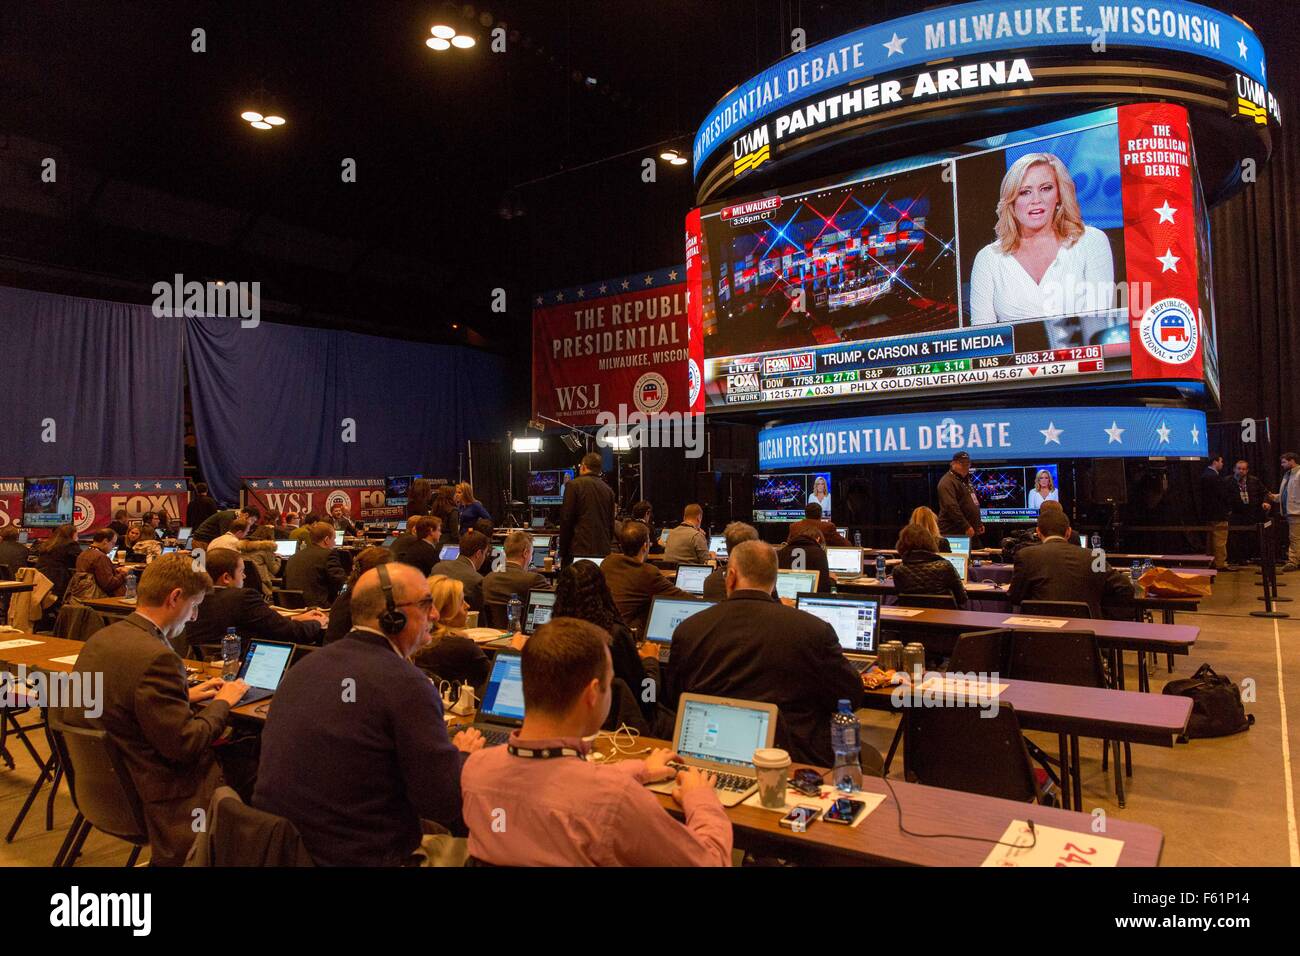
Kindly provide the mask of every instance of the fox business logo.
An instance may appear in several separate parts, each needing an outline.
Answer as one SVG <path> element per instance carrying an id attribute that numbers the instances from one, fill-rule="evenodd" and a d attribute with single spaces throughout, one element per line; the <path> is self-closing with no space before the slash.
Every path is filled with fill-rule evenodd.
<path id="1" fill-rule="evenodd" d="M 809 352 L 778 356 L 764 359 L 763 366 L 763 375 L 768 376 L 783 375 L 800 372 L 812 372 L 815 367 L 815 355 Z"/>
<path id="2" fill-rule="evenodd" d="M 760 381 L 757 373 L 746 373 L 742 374 L 731 374 L 727 376 L 727 393 L 738 392 L 751 392 L 760 390 Z"/>

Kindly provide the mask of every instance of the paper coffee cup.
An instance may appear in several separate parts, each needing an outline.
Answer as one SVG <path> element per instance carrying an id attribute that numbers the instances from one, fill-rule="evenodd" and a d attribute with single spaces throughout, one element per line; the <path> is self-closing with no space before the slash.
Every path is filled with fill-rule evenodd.
<path id="1" fill-rule="evenodd" d="M 791 758 L 785 750 L 777 748 L 760 748 L 754 751 L 753 760 L 757 773 L 760 801 L 763 806 L 770 809 L 784 809 L 786 804 L 786 794 Z"/>

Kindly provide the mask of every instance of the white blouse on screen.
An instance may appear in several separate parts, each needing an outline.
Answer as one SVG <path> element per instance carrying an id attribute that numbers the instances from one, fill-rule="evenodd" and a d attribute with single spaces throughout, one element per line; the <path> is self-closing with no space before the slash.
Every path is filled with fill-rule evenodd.
<path id="1" fill-rule="evenodd" d="M 1085 232 L 1073 246 L 1062 245 L 1039 284 L 1034 281 L 1013 255 L 1001 252 L 996 241 L 984 247 L 976 256 L 972 269 L 968 310 L 972 326 L 1086 313 L 1110 308 L 1113 300 L 1114 265 L 1110 243 L 1104 232 L 1092 226 L 1085 226 Z"/>

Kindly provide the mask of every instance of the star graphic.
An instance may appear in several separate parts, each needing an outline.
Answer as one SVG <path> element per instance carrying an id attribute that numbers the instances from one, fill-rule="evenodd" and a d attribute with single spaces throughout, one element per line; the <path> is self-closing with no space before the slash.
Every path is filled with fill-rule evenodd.
<path id="1" fill-rule="evenodd" d="M 541 296 L 536 297 L 536 305 L 541 306 L 545 303 Z"/>
<path id="2" fill-rule="evenodd" d="M 134 488 L 137 490 L 141 490 L 142 488 L 142 484 L 138 482 L 134 484 Z"/>
<path id="3" fill-rule="evenodd" d="M 670 280 L 676 281 L 678 274 L 676 270 L 671 270 L 668 274 Z"/>
<path id="4" fill-rule="evenodd" d="M 273 481 L 269 481 L 266 483 L 266 487 L 270 488 L 275 486 Z"/>
<path id="5" fill-rule="evenodd" d="M 161 490 L 162 486 L 161 482 L 155 482 L 154 486 L 155 488 L 156 489 Z"/>
<path id="6" fill-rule="evenodd" d="M 1239 37 L 1238 41 L 1239 57 L 1244 60 L 1247 58 L 1247 46 L 1243 38 Z"/>
<path id="7" fill-rule="evenodd" d="M 1044 444 L 1053 443 L 1060 444 L 1059 436 L 1063 433 L 1064 429 L 1059 429 L 1055 427 L 1054 422 L 1050 422 L 1047 429 L 1040 430 L 1040 433 L 1044 435 L 1045 439 Z"/>
<path id="8" fill-rule="evenodd" d="M 1156 208 L 1152 210 L 1159 216 L 1159 223 L 1174 223 L 1174 215 L 1177 211 L 1176 207 L 1171 207 L 1166 199 L 1162 207 Z"/>
<path id="9" fill-rule="evenodd" d="M 1193 438 L 1193 444 L 1199 446 L 1199 432 L 1198 428 L 1194 425 L 1191 430 L 1192 440 Z"/>
<path id="10" fill-rule="evenodd" d="M 1162 272 L 1171 271 L 1177 272 L 1177 264 L 1181 258 L 1172 254 L 1172 249 L 1168 248 L 1165 255 L 1157 258 L 1162 264 Z"/>
<path id="11" fill-rule="evenodd" d="M 1159 436 L 1159 443 L 1169 443 L 1170 430 L 1163 420 L 1160 426 L 1156 431 Z"/>
<path id="12" fill-rule="evenodd" d="M 628 290 L 630 285 L 630 280 L 622 280 L 621 286 L 623 290 Z"/>
<path id="13" fill-rule="evenodd" d="M 579 299 L 585 298 L 585 290 L 580 288 L 578 291 L 577 295 Z"/>
<path id="14" fill-rule="evenodd" d="M 1111 427 L 1103 430 L 1108 436 L 1108 444 L 1113 443 L 1122 443 L 1122 434 L 1126 429 L 1118 427 L 1117 421 L 1113 420 Z"/>
<path id="15" fill-rule="evenodd" d="M 175 489 L 181 489 L 185 486 L 180 482 L 176 482 L 174 485 Z"/>
<path id="16" fill-rule="evenodd" d="M 556 294 L 556 301 L 561 303 L 564 299 L 564 294 L 565 293 L 561 292 Z"/>
<path id="17" fill-rule="evenodd" d="M 647 286 L 651 286 L 653 282 L 653 276 L 647 275 L 644 279 L 644 284 Z"/>
<path id="18" fill-rule="evenodd" d="M 599 292 L 603 294 L 607 292 L 607 284 L 602 283 L 599 288 Z"/>
<path id="19" fill-rule="evenodd" d="M 908 38 L 900 38 L 895 31 L 892 35 L 891 40 L 882 44 L 888 51 L 887 58 L 895 54 L 904 54 L 903 45 Z"/>
<path id="20" fill-rule="evenodd" d="M 114 482 L 112 486 L 113 490 L 119 490 L 121 486 L 120 487 L 120 483 L 119 483 Z"/>

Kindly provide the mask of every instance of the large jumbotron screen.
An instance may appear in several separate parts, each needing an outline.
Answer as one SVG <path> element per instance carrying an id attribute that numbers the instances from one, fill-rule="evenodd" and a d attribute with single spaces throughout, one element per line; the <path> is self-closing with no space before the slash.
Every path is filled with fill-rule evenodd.
<path id="1" fill-rule="evenodd" d="M 861 172 L 702 208 L 701 274 L 706 392 L 709 407 L 783 406 L 869 399 L 901 394 L 1156 379 L 1217 383 L 1217 366 L 1208 267 L 1208 234 L 1185 109 L 1169 104 L 1144 104 L 1098 111 Z"/>

